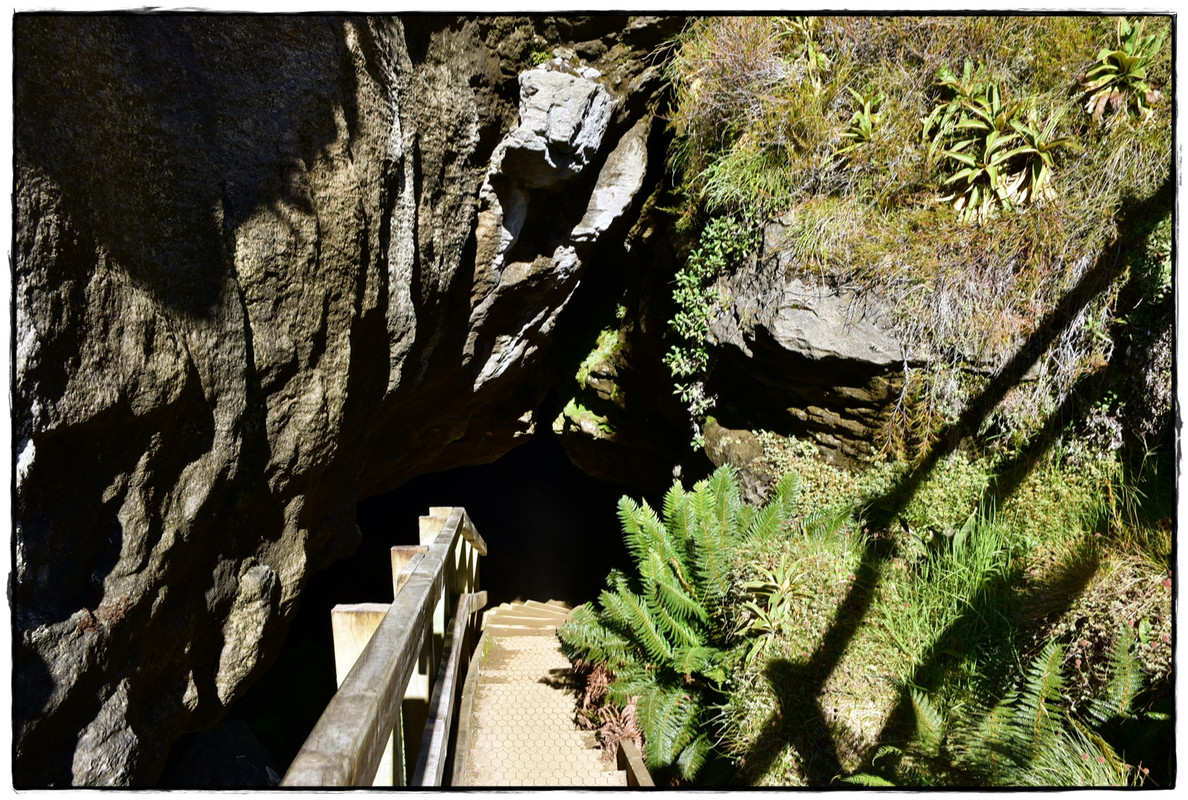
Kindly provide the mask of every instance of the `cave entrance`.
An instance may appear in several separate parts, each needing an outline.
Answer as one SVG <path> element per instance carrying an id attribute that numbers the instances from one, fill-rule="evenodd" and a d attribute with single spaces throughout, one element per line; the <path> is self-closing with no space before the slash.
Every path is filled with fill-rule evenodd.
<path id="1" fill-rule="evenodd" d="M 392 492 L 359 502 L 358 523 L 365 537 L 356 554 L 341 565 L 361 561 L 359 568 L 375 569 L 376 594 L 391 583 L 387 552 L 393 544 L 417 544 L 417 519 L 432 506 L 463 506 L 488 545 L 488 554 L 481 562 L 480 586 L 489 593 L 489 606 L 516 599 L 559 600 L 575 605 L 595 598 L 604 585 L 608 569 L 625 565 L 627 556 L 616 514 L 618 499 L 625 493 L 639 498 L 639 491 L 591 478 L 573 466 L 552 434 L 539 435 L 491 465 L 461 468 L 417 478 Z"/>
<path id="2" fill-rule="evenodd" d="M 595 479 L 575 468 L 551 433 L 542 433 L 490 465 L 460 468 L 416 478 L 395 491 L 358 502 L 357 520 L 364 537 L 353 555 L 310 577 L 299 610 L 274 665 L 233 708 L 228 718 L 243 720 L 271 754 L 281 775 L 287 768 L 336 690 L 329 610 L 336 604 L 391 601 L 390 546 L 418 543 L 418 517 L 427 513 L 430 506 L 463 506 L 488 545 L 489 553 L 481 562 L 480 586 L 489 592 L 488 608 L 513 599 L 559 600 L 575 605 L 597 598 L 610 568 L 626 568 L 630 563 L 617 518 L 617 502 L 624 493 L 640 499 L 640 491 Z"/>

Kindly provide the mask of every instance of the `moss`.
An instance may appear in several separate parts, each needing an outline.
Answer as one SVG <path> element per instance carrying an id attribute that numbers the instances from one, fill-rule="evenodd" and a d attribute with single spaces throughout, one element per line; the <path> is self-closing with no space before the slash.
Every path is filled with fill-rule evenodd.
<path id="1" fill-rule="evenodd" d="M 586 389 L 590 374 L 602 365 L 609 363 L 612 357 L 624 348 L 622 333 L 616 329 L 605 329 L 599 332 L 594 349 L 584 358 L 577 372 L 576 377 L 580 387 Z"/>
<path id="2" fill-rule="evenodd" d="M 608 438 L 614 435 L 615 429 L 610 423 L 607 417 L 599 415 L 579 403 L 574 399 L 570 399 L 562 411 L 554 421 L 551 429 L 558 435 L 562 435 L 571 424 L 585 434 L 597 439 Z"/>

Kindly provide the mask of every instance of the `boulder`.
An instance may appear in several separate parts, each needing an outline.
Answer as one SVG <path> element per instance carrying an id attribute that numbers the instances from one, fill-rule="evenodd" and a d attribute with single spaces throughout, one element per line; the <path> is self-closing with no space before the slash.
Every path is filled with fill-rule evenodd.
<path id="1" fill-rule="evenodd" d="M 710 390 L 720 396 L 719 408 L 746 405 L 749 424 L 809 437 L 833 460 L 843 463 L 868 457 L 871 445 L 885 425 L 902 383 L 904 366 L 921 366 L 921 356 L 905 351 L 891 324 L 891 311 L 877 294 L 813 282 L 795 267 L 784 239 L 784 226 L 777 221 L 765 227 L 763 244 L 756 258 L 720 283 L 721 294 L 730 299 L 710 322 L 711 334 L 721 356 Z"/>

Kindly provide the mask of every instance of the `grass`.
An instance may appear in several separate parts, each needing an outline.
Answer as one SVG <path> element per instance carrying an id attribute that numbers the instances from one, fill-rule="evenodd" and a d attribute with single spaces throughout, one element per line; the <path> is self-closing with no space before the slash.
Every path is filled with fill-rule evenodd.
<path id="1" fill-rule="evenodd" d="M 697 20 L 679 37 L 668 67 L 674 87 L 672 163 L 687 199 L 677 223 L 689 231 L 716 230 L 724 221 L 782 219 L 791 264 L 820 282 L 880 295 L 896 315 L 896 332 L 915 355 L 877 457 L 858 472 L 831 466 L 808 442 L 760 431 L 760 472 L 799 476 L 795 519 L 777 534 L 734 547 L 729 684 L 712 727 L 741 784 L 820 787 L 860 773 L 916 785 L 957 785 L 995 777 L 941 758 L 945 738 L 977 750 L 977 726 L 1049 704 L 1068 725 L 1050 739 L 1083 750 L 1046 752 L 1009 775 L 1016 782 L 1116 782 L 1166 786 L 1174 777 L 1171 733 L 1156 713 L 1170 708 L 1172 507 L 1171 358 L 1170 44 L 1167 18 L 1146 18 L 1149 63 L 1110 86 L 1149 87 L 1159 93 L 1086 109 L 1086 72 L 1102 76 L 1100 49 L 1118 46 L 1122 32 L 1112 17 L 713 17 Z M 1035 145 L 998 162 L 1006 175 L 1030 174 L 1035 191 L 992 196 L 981 213 L 965 214 L 952 200 L 1001 179 L 983 166 L 960 177 L 961 154 L 980 146 L 992 129 Z M 1091 729 L 1084 713 L 1111 690 L 1122 640 L 1146 683 L 1135 714 Z M 983 124 L 972 122 L 961 95 L 995 110 Z M 936 735 L 925 753 L 911 743 L 932 716 Z M 698 368 L 713 369 L 709 346 Z M 923 130 L 930 116 L 941 134 Z"/>
<path id="2" fill-rule="evenodd" d="M 790 229 L 786 248 L 800 269 L 834 285 L 860 286 L 883 296 L 887 307 L 896 310 L 898 334 L 929 367 L 909 371 L 903 395 L 884 437 L 888 451 L 909 458 L 929 444 L 936 430 L 956 417 L 983 377 L 1000 368 L 1119 236 L 1119 209 L 1156 193 L 1171 174 L 1171 50 L 1168 17 L 1148 17 L 1142 23 L 1158 44 L 1145 64 L 1145 85 L 1155 90 L 1145 117 L 1127 105 L 1098 119 L 1084 109 L 1085 79 L 1103 48 L 1118 47 L 1120 33 L 1113 17 L 754 17 L 703 17 L 682 33 L 667 68 L 675 90 L 669 121 L 676 135 L 671 161 L 688 200 L 679 219 L 697 228 L 709 217 L 744 213 L 759 222 L 779 215 Z M 1055 119 L 1044 141 L 1061 142 L 1043 155 L 1045 189 L 1007 204 L 991 201 L 987 214 L 968 225 L 945 197 L 964 184 L 952 182 L 970 148 L 957 146 L 968 130 L 953 127 L 936 140 L 923 123 L 953 98 L 940 79 L 947 69 L 975 95 L 993 88 L 1013 122 L 1039 134 Z M 1102 337 L 1123 282 L 1118 279 L 1079 315 L 1067 333 L 1043 355 L 1036 384 L 1016 392 L 997 414 L 999 427 L 1021 436 L 1061 402 L 1080 377 L 1109 358 L 1110 337 Z M 876 119 L 854 140 L 855 96 L 880 98 Z M 1020 175 L 1041 165 L 1037 152 L 1019 152 L 998 165 L 1003 174 Z M 1027 138 L 1003 121 L 1014 148 Z"/>
<path id="3" fill-rule="evenodd" d="M 872 532 L 855 513 L 836 532 L 820 537 L 791 535 L 776 541 L 746 543 L 735 554 L 741 581 L 767 575 L 778 565 L 797 578 L 787 596 L 782 619 L 764 647 L 735 674 L 722 713 L 723 747 L 734 759 L 740 782 L 750 785 L 818 785 L 871 768 L 872 756 L 911 727 L 910 689 L 925 692 L 936 707 L 952 710 L 954 725 L 963 713 L 1007 696 L 1017 677 L 1051 640 L 1063 642 L 1067 685 L 1060 702 L 1075 711 L 1103 691 L 1118 625 L 1127 622 L 1139 640 L 1135 651 L 1148 686 L 1147 703 L 1168 696 L 1171 610 L 1170 575 L 1158 547 L 1146 550 L 1142 526 L 1161 528 L 1158 508 L 1145 522 L 1136 514 L 1118 517 L 1100 491 L 1121 473 L 1109 464 L 1092 473 L 1062 462 L 1063 453 L 1055 453 L 1038 466 L 1000 506 L 977 504 L 995 482 L 993 459 L 957 454 L 941 462 L 898 517 L 904 523 Z M 763 433 L 764 460 L 772 470 L 794 469 L 801 477 L 800 503 L 805 510 L 831 500 L 834 508 L 860 509 L 886 494 L 906 465 L 885 463 L 858 473 L 824 464 L 804 442 Z M 1136 749 L 1129 734 L 1113 742 L 1131 765 L 1158 758 L 1160 745 Z M 920 778 L 943 783 L 969 779 L 957 774 L 936 772 Z"/>

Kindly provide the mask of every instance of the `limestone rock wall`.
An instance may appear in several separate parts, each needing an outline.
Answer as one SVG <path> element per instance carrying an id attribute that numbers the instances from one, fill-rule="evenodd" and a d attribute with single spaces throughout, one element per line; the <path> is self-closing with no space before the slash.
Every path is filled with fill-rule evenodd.
<path id="1" fill-rule="evenodd" d="M 920 366 L 920 356 L 907 351 L 895 335 L 888 308 L 875 293 L 839 289 L 800 278 L 790 261 L 792 248 L 784 244 L 785 227 L 778 221 L 767 224 L 757 257 L 723 282 L 722 295 L 730 298 L 725 310 L 711 321 L 711 332 L 721 355 L 712 391 L 720 395 L 720 406 L 745 405 L 750 423 L 796 433 L 817 443 L 825 454 L 841 462 L 860 460 L 870 454 L 872 441 L 877 440 L 903 385 L 904 365 Z"/>
<path id="2" fill-rule="evenodd" d="M 643 57 L 681 22 L 649 18 L 137 16 L 17 16 L 14 25 L 14 564 L 10 583 L 14 640 L 14 780 L 19 785 L 151 785 L 174 738 L 212 724 L 275 656 L 308 574 L 355 548 L 354 501 L 429 471 L 496 459 L 534 431 L 536 409 L 552 378 L 549 335 L 584 277 L 604 259 L 602 235 L 648 191 L 628 167 L 662 88 L 659 69 Z M 532 53 L 565 44 L 561 59 L 531 71 Z"/>

